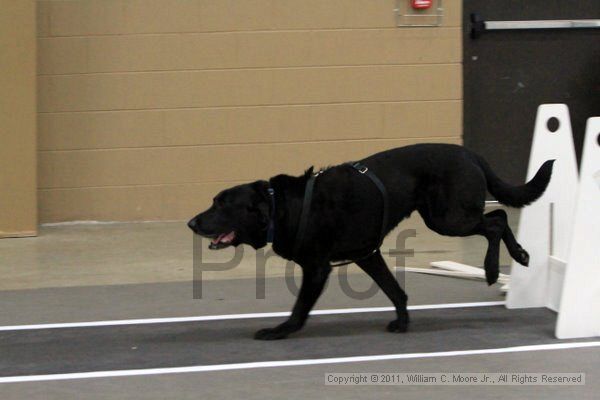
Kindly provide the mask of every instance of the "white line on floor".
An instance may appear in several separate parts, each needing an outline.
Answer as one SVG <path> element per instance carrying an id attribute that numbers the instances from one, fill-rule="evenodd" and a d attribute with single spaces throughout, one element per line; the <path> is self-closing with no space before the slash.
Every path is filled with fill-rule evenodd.
<path id="1" fill-rule="evenodd" d="M 27 325 L 0 326 L 0 331 L 36 330 L 45 329 L 75 328 L 129 325 L 156 324 L 170 323 L 191 322 L 243 319 L 285 317 L 290 315 L 289 311 L 283 312 L 252 313 L 181 317 L 119 320 L 92 321 L 88 322 L 58 323 Z M 489 302 L 455 303 L 440 304 L 418 305 L 409 306 L 407 310 L 422 310 L 477 307 L 484 307 L 504 305 L 505 301 L 491 301 Z M 314 310 L 309 314 L 314 315 L 326 315 L 360 313 L 393 311 L 395 307 L 371 307 L 369 308 L 354 308 L 334 309 Z"/>
<path id="2" fill-rule="evenodd" d="M 143 369 L 121 370 L 39 375 L 18 376 L 0 377 L 0 383 L 31 382 L 116 377 L 153 375 L 187 373 L 249 369 L 294 366 L 298 366 L 332 364 L 362 362 L 406 359 L 429 358 L 491 354 L 537 351 L 596 347 L 600 346 L 600 340 L 590 342 L 580 342 L 558 343 L 498 348 L 421 353 L 413 353 L 346 357 L 273 361 L 239 363 L 182 367 Z"/>

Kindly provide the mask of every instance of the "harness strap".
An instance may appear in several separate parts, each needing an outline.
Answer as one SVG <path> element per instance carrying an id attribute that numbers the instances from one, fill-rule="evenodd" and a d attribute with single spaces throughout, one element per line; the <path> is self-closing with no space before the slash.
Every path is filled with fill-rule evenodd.
<path id="1" fill-rule="evenodd" d="M 306 184 L 299 224 L 294 244 L 293 255 L 295 259 L 302 244 L 306 229 L 308 221 L 308 217 L 310 210 L 311 201 L 316 177 L 319 173 L 311 175 Z"/>
<path id="2" fill-rule="evenodd" d="M 386 189 L 384 185 L 378 177 L 366 166 L 358 162 L 356 162 L 351 165 L 360 173 L 369 177 L 379 190 L 381 194 L 383 202 L 382 221 L 378 245 L 377 248 L 381 246 L 385 237 L 389 211 L 389 201 Z"/>
<path id="3" fill-rule="evenodd" d="M 267 189 L 270 201 L 270 211 L 267 232 L 267 243 L 272 243 L 274 239 L 275 229 L 274 225 L 275 215 L 276 210 L 275 209 L 275 199 L 274 197 L 275 193 L 273 188 L 270 187 Z"/>
<path id="4" fill-rule="evenodd" d="M 389 211 L 389 201 L 385 187 L 379 178 L 366 166 L 358 162 L 348 164 L 360 173 L 369 177 L 381 193 L 383 202 L 382 221 L 379 239 L 377 246 L 365 256 L 353 261 L 342 262 L 335 264 L 331 266 L 337 266 L 346 265 L 369 257 L 373 254 L 377 253 L 385 237 Z M 295 240 L 293 252 L 293 257 L 297 258 L 301 246 L 305 235 L 314 187 L 316 177 L 324 171 L 320 171 L 311 176 L 308 180 L 306 184 L 299 224 Z"/>

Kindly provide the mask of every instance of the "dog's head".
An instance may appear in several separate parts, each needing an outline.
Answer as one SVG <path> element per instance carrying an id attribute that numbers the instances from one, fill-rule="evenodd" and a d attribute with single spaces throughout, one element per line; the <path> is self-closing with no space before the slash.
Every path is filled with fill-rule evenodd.
<path id="1" fill-rule="evenodd" d="M 212 206 L 208 209 L 191 219 L 188 223 L 188 227 L 197 234 L 211 239 L 210 249 L 220 249 L 230 246 L 236 246 L 243 243 L 250 245 L 256 249 L 266 246 L 266 236 L 269 219 L 268 181 L 256 181 L 256 182 L 240 185 L 224 190 L 214 197 Z"/>

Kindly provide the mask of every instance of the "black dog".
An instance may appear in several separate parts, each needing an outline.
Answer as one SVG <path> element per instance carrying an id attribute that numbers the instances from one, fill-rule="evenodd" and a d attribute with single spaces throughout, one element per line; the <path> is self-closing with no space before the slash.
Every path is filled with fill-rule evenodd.
<path id="1" fill-rule="evenodd" d="M 254 338 L 266 340 L 283 338 L 302 327 L 321 292 L 331 270 L 331 262 L 338 260 L 354 260 L 379 286 L 396 307 L 397 317 L 386 329 L 393 332 L 405 332 L 408 326 L 407 296 L 394 278 L 377 249 L 382 228 L 383 196 L 373 181 L 347 163 L 328 168 L 315 179 L 309 215 L 298 253 L 294 250 L 307 182 L 313 175 L 312 167 L 299 177 L 278 175 L 267 181 L 262 180 L 230 188 L 219 193 L 209 209 L 190 220 L 188 225 L 195 233 L 212 239 L 211 248 L 219 248 L 246 243 L 257 249 L 267 245 L 267 231 L 274 227 L 273 249 L 278 254 L 299 264 L 303 271 L 302 285 L 290 318 L 275 328 L 259 330 Z M 522 207 L 538 199 L 543 193 L 551 177 L 553 161 L 545 162 L 531 181 L 521 186 L 511 186 L 499 179 L 481 157 L 461 146 L 445 144 L 418 144 L 377 153 L 360 161 L 384 184 L 389 205 L 388 218 L 383 228 L 385 235 L 417 209 L 428 227 L 439 234 L 451 236 L 483 235 L 489 243 L 484 265 L 488 284 L 496 283 L 499 272 L 499 244 L 502 239 L 513 259 L 524 265 L 528 265 L 529 255 L 517 242 L 508 224 L 505 211 L 497 210 L 484 214 L 486 189 L 501 203 L 514 207 Z"/>

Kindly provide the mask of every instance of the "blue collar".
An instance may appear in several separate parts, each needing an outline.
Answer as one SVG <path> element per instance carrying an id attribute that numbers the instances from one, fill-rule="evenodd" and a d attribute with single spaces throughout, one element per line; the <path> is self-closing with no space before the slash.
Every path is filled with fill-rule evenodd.
<path id="1" fill-rule="evenodd" d="M 267 232 L 267 243 L 273 243 L 275 231 L 274 221 L 275 217 L 275 192 L 273 188 L 269 187 L 267 190 L 269 195 L 270 201 L 270 212 L 268 225 Z"/>

